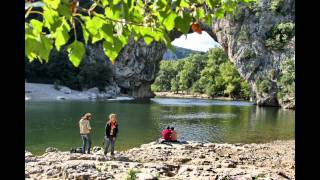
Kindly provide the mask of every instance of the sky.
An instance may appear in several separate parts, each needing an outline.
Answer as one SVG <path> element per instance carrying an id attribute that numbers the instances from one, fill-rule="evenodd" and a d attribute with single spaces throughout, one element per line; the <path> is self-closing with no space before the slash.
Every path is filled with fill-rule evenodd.
<path id="1" fill-rule="evenodd" d="M 193 50 L 206 52 L 209 48 L 213 48 L 219 46 L 220 46 L 217 42 L 212 39 L 212 38 L 207 32 L 203 31 L 202 30 L 202 34 L 200 34 L 196 33 L 196 32 L 185 35 L 180 36 L 180 37 L 175 39 L 172 43 L 172 45 L 188 49 L 192 49 Z"/>

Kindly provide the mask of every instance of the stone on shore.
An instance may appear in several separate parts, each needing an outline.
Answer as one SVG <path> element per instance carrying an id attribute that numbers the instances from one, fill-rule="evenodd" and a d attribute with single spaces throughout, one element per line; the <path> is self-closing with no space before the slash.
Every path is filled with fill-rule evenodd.
<path id="1" fill-rule="evenodd" d="M 197 179 L 283 179 L 295 179 L 295 140 L 289 141 L 279 141 L 263 144 L 225 144 L 188 142 L 188 144 L 172 144 L 172 146 L 161 144 L 151 143 L 142 145 L 138 148 L 134 148 L 121 152 L 116 152 L 115 157 L 104 156 L 102 147 L 95 146 L 92 150 L 92 154 L 73 153 L 60 151 L 52 147 L 47 148 L 45 153 L 40 156 L 36 156 L 25 150 L 25 178 L 38 179 L 126 179 L 130 170 L 135 170 L 136 179 Z"/>

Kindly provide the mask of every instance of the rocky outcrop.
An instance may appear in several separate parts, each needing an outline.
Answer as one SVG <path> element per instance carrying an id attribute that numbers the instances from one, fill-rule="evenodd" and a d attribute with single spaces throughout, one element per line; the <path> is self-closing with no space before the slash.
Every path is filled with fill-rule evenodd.
<path id="1" fill-rule="evenodd" d="M 155 97 L 151 89 L 151 84 L 154 82 L 156 74 L 159 69 L 159 64 L 166 49 L 164 44 L 156 42 L 152 42 L 150 45 L 146 45 L 146 43 L 142 40 L 135 42 L 131 37 L 128 44 L 123 48 L 116 61 L 114 65 L 114 80 L 120 88 L 122 93 L 124 93 L 136 98 L 142 98 Z"/>
<path id="2" fill-rule="evenodd" d="M 120 89 L 115 83 L 111 84 L 105 88 L 105 91 L 101 91 L 96 87 L 83 91 L 78 91 L 69 89 L 68 87 L 63 86 L 59 86 L 60 89 L 56 89 L 54 85 L 48 84 L 29 83 L 25 83 L 25 100 L 78 100 L 99 99 L 103 99 L 118 98 L 119 92 L 120 94 Z"/>
<path id="3" fill-rule="evenodd" d="M 295 37 L 294 33 L 295 15 L 295 0 L 260 0 L 251 8 L 240 7 L 236 10 L 234 15 L 228 15 L 225 19 L 213 21 L 213 30 L 217 37 L 218 42 L 223 46 L 230 59 L 235 65 L 241 75 L 250 83 L 252 92 L 252 98 L 258 105 L 279 106 L 294 108 L 294 93 L 284 99 L 278 95 L 281 90 L 281 85 L 279 85 L 280 77 L 284 70 L 280 68 L 280 64 L 286 60 L 295 61 Z"/>
<path id="4" fill-rule="evenodd" d="M 95 88 L 90 90 L 89 92 L 91 99 L 102 98 L 108 98 L 118 96 L 123 94 L 137 98 L 144 98 L 155 97 L 150 87 L 154 80 L 157 73 L 159 69 L 159 64 L 166 49 L 165 45 L 161 43 L 154 42 L 148 45 L 142 40 L 135 42 L 131 37 L 128 44 L 123 48 L 118 56 L 114 65 L 112 65 L 108 58 L 105 54 L 101 43 L 98 43 L 86 45 L 86 53 L 82 61 L 86 64 L 94 63 L 99 62 L 103 65 L 109 67 L 112 71 L 106 87 L 104 92 L 90 92 L 97 89 Z"/>
<path id="5" fill-rule="evenodd" d="M 170 145 L 158 144 L 154 142 L 142 145 L 140 148 L 134 148 L 124 152 L 116 152 L 115 158 L 105 157 L 103 154 L 103 149 L 99 147 L 94 147 L 91 154 L 81 154 L 57 151 L 56 149 L 52 148 L 44 154 L 40 156 L 36 156 L 27 151 L 25 153 L 25 177 L 32 179 L 125 179 L 130 174 L 138 179 L 235 179 L 295 179 L 295 150 L 294 141 L 277 141 L 272 143 L 262 144 L 223 144 L 209 143 L 189 142 L 186 144 L 174 144 Z"/>

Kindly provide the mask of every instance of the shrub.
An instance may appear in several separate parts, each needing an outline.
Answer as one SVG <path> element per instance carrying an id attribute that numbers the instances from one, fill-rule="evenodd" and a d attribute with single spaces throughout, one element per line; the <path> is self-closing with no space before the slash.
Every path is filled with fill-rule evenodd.
<path id="1" fill-rule="evenodd" d="M 293 98 L 295 97 L 295 60 L 293 59 L 287 59 L 283 61 L 282 61 L 280 65 L 280 74 L 279 78 L 277 82 L 278 88 L 278 94 L 277 94 L 279 99 L 282 100 L 285 96 Z"/>
<path id="2" fill-rule="evenodd" d="M 243 42 L 248 41 L 248 37 L 249 39 L 248 34 L 246 30 L 242 29 L 239 33 L 238 37 L 238 41 Z"/>
<path id="3" fill-rule="evenodd" d="M 281 6 L 283 2 L 283 0 L 272 0 L 271 3 L 270 9 L 274 12 L 278 12 L 280 7 L 281 7 Z"/>
<path id="4" fill-rule="evenodd" d="M 127 180 L 135 180 L 137 176 L 137 174 L 141 172 L 142 171 L 131 169 L 130 169 L 128 173 L 128 175 L 126 179 Z"/>
<path id="5" fill-rule="evenodd" d="M 245 15 L 244 11 L 245 13 L 245 6 L 237 6 L 233 12 L 233 16 L 232 14 L 233 19 L 235 22 L 239 22 L 243 21 Z"/>
<path id="6" fill-rule="evenodd" d="M 244 60 L 247 60 L 252 59 L 256 57 L 256 53 L 251 49 L 248 48 L 244 50 L 243 57 L 240 59 Z"/>
<path id="7" fill-rule="evenodd" d="M 269 92 L 271 85 L 272 85 L 270 80 L 268 79 L 264 79 L 262 80 L 258 80 L 256 84 L 257 84 L 257 89 L 259 93 L 265 93 Z"/>
<path id="8" fill-rule="evenodd" d="M 295 34 L 295 24 L 291 22 L 287 22 L 289 23 L 279 23 L 272 27 L 271 31 L 267 33 L 267 36 L 266 45 L 269 49 L 274 50 L 281 50 L 289 41 Z"/>

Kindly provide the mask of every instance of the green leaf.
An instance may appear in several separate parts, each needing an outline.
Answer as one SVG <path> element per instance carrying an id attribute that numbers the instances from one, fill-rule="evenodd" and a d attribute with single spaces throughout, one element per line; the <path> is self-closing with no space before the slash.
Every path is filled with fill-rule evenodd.
<path id="1" fill-rule="evenodd" d="M 100 0 L 101 3 L 103 7 L 107 6 L 109 4 L 108 0 Z"/>
<path id="2" fill-rule="evenodd" d="M 122 44 L 122 43 L 118 38 L 114 38 L 114 43 L 111 43 L 107 41 L 104 41 L 103 45 L 104 51 L 107 57 L 108 56 L 110 60 L 114 65 L 115 60 L 117 57 L 122 48 L 123 48 L 124 44 Z"/>
<path id="3" fill-rule="evenodd" d="M 50 53 L 52 48 L 53 48 L 53 46 L 51 40 L 45 36 L 42 35 L 41 38 L 41 48 L 39 50 L 39 56 L 47 62 L 48 62 Z"/>
<path id="4" fill-rule="evenodd" d="M 61 21 L 59 18 L 59 14 L 55 11 L 45 6 L 43 9 L 44 24 L 42 24 L 50 30 L 50 32 L 55 32 L 57 27 L 60 25 Z"/>
<path id="5" fill-rule="evenodd" d="M 37 49 L 40 49 L 40 44 L 38 40 L 39 39 L 34 36 L 35 35 L 29 34 L 30 35 L 26 35 L 25 42 L 25 55 L 29 60 L 30 61 L 32 62 L 36 57 L 37 59 L 37 57 L 36 53 L 35 53 Z"/>
<path id="6" fill-rule="evenodd" d="M 57 27 L 56 36 L 55 45 L 58 51 L 60 51 L 60 47 L 68 42 L 69 38 L 70 38 L 69 33 L 70 27 L 65 20 L 64 20 L 60 27 L 58 29 Z"/>
<path id="7" fill-rule="evenodd" d="M 184 12 L 183 17 L 178 16 L 175 20 L 175 27 L 181 32 L 185 34 L 187 34 L 189 31 L 190 27 L 190 23 L 192 20 L 192 18 L 190 14 L 189 13 L 185 13 Z"/>
<path id="8" fill-rule="evenodd" d="M 165 27 L 168 31 L 170 31 L 174 28 L 175 18 L 177 17 L 176 13 L 175 13 L 170 10 L 171 11 L 165 12 L 161 12 L 159 13 L 162 18 L 163 18 L 162 22 Z"/>
<path id="9" fill-rule="evenodd" d="M 59 13 L 60 14 L 64 16 L 68 19 L 71 17 L 71 12 L 69 8 L 69 4 L 65 3 L 61 3 L 60 5 L 59 3 L 59 6 L 57 10 Z"/>
<path id="10" fill-rule="evenodd" d="M 83 56 L 85 53 L 85 48 L 83 43 L 79 41 L 75 40 L 73 43 L 68 46 L 67 50 L 69 54 L 69 58 L 72 63 L 75 67 L 78 67 L 79 66 Z"/>
<path id="11" fill-rule="evenodd" d="M 125 0 L 125 2 L 129 9 L 134 6 L 134 0 Z"/>
<path id="12" fill-rule="evenodd" d="M 117 7 L 113 8 L 107 7 L 105 9 L 105 13 L 106 17 L 111 18 L 109 19 L 117 20 L 121 18 L 121 8 L 115 8 Z"/>
<path id="13" fill-rule="evenodd" d="M 121 40 L 122 46 L 123 48 L 128 42 L 129 35 L 121 35 L 119 38 L 120 42 Z"/>
<path id="14" fill-rule="evenodd" d="M 151 43 L 153 40 L 154 39 L 150 36 L 146 36 L 145 35 L 144 40 L 147 45 L 151 44 Z"/>
<path id="15" fill-rule="evenodd" d="M 97 34 L 92 36 L 92 43 L 96 43 L 96 42 L 101 40 L 105 37 L 102 36 L 100 32 L 101 31 L 100 29 L 98 34 L 97 32 Z"/>
<path id="16" fill-rule="evenodd" d="M 164 34 L 164 35 L 161 39 L 163 43 L 164 41 L 164 45 L 165 44 L 167 48 L 171 48 L 172 46 L 171 41 L 168 35 L 167 34 Z"/>
<path id="17" fill-rule="evenodd" d="M 113 43 L 113 25 L 111 24 L 104 24 L 100 30 L 99 32 L 103 37 L 105 40 L 111 43 Z"/>
<path id="18" fill-rule="evenodd" d="M 33 31 L 35 34 L 43 32 L 42 31 L 42 27 L 43 23 L 35 19 L 32 19 L 30 22 L 31 25 L 34 31 Z"/>
<path id="19" fill-rule="evenodd" d="M 44 0 L 42 1 L 50 7 L 54 9 L 57 9 L 60 3 L 60 0 Z"/>
<path id="20" fill-rule="evenodd" d="M 114 5 L 116 5 L 122 1 L 120 0 L 113 0 L 110 2 Z"/>
<path id="21" fill-rule="evenodd" d="M 154 10 L 158 11 L 162 11 L 167 8 L 168 2 L 165 0 L 158 0 L 154 3 L 156 3 L 156 7 L 155 5 L 156 9 Z"/>
<path id="22" fill-rule="evenodd" d="M 92 19 L 87 19 L 85 22 L 86 29 L 90 32 L 90 34 L 94 36 L 98 34 L 98 30 L 101 28 L 104 23 L 104 20 L 98 17 L 94 16 Z"/>
<path id="23" fill-rule="evenodd" d="M 189 3 L 184 0 L 181 0 L 180 5 L 180 7 L 185 8 L 183 7 L 188 8 L 190 6 Z"/>
<path id="24" fill-rule="evenodd" d="M 28 34 L 32 34 L 32 27 L 31 29 L 30 24 L 26 23 L 25 24 L 25 40 Z"/>
<path id="25" fill-rule="evenodd" d="M 206 0 L 206 2 L 208 5 L 210 9 L 212 9 L 217 5 L 219 4 L 220 0 Z"/>
<path id="26" fill-rule="evenodd" d="M 82 30 L 85 43 L 86 45 L 88 43 L 89 37 L 89 33 L 85 27 L 83 25 Z"/>
<path id="27" fill-rule="evenodd" d="M 25 54 L 27 58 L 31 61 L 35 60 L 33 59 L 37 59 L 40 61 L 44 59 L 47 63 L 49 59 L 49 55 L 53 46 L 52 45 L 52 40 L 47 37 L 43 35 L 38 35 L 36 36 L 32 34 L 28 34 L 25 39 Z"/>
<path id="28" fill-rule="evenodd" d="M 196 14 L 196 18 L 200 19 L 204 17 L 205 17 L 204 9 L 202 8 L 197 8 Z"/>
<path id="29" fill-rule="evenodd" d="M 140 22 L 143 21 L 144 17 L 142 11 L 141 13 L 141 9 L 137 7 L 133 7 L 129 12 L 129 15 L 128 20 L 136 22 Z"/>

